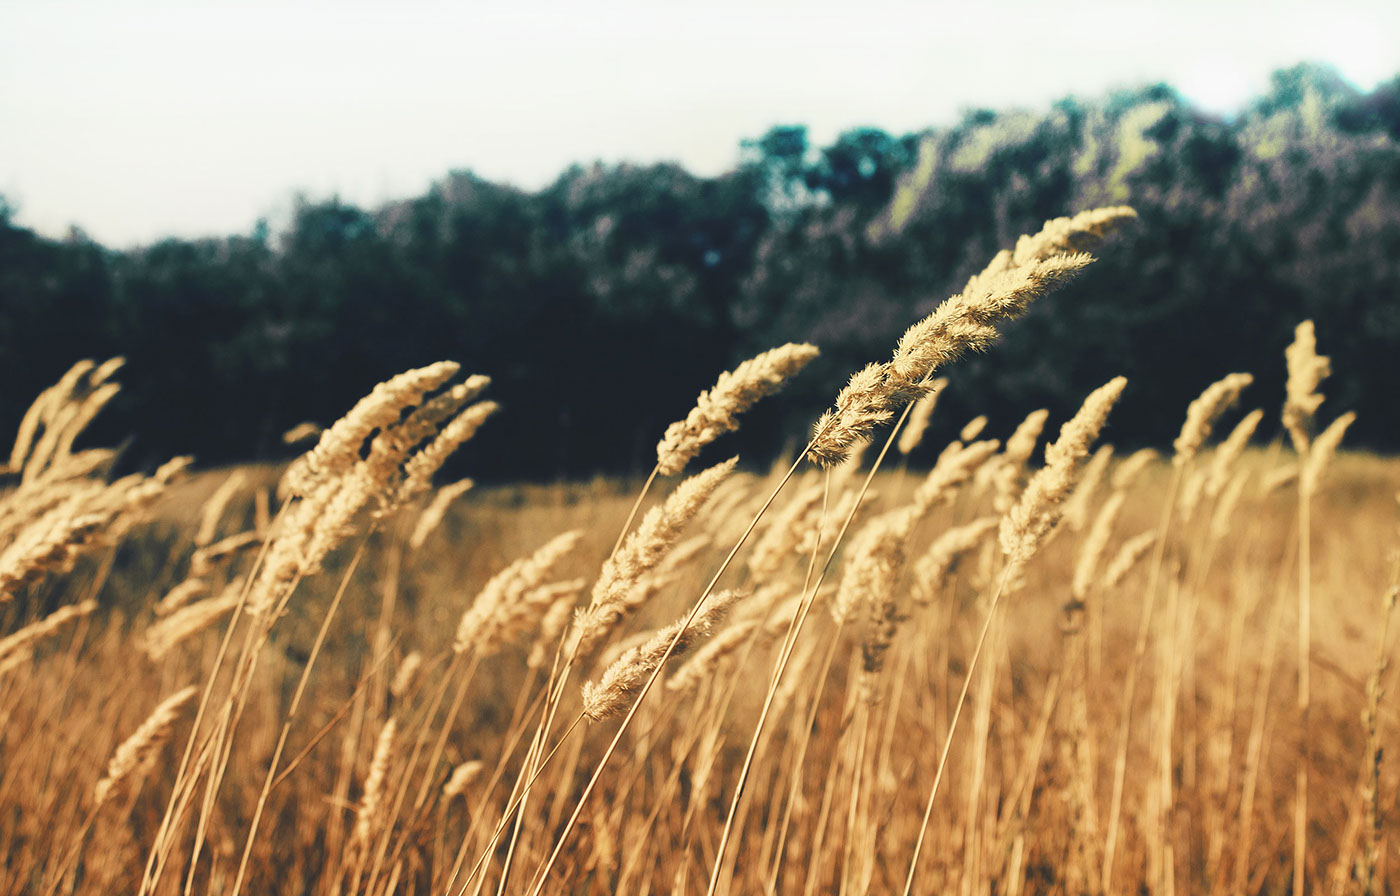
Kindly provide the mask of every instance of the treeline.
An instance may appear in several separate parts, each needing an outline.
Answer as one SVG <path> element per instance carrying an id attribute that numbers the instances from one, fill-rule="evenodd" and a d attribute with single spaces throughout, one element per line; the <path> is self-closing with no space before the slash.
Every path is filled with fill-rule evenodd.
<path id="1" fill-rule="evenodd" d="M 888 355 L 902 329 L 956 290 L 997 252 L 1050 218 L 1099 205 L 1131 203 L 1142 216 L 1078 282 L 1034 307 L 992 354 L 958 364 L 942 406 L 945 432 L 985 411 L 1000 435 L 1036 406 L 1066 415 L 1088 391 L 1121 372 L 1135 395 L 1114 415 L 1114 443 L 1169 443 L 1189 399 L 1230 370 L 1257 374 L 1247 399 L 1266 406 L 1282 401 L 1282 352 L 1299 320 L 1316 320 L 1319 349 L 1334 358 L 1328 406 L 1360 412 L 1353 442 L 1400 449 L 1400 421 L 1387 399 L 1400 380 L 1400 78 L 1363 95 L 1326 69 L 1304 66 L 1275 74 L 1270 92 L 1230 122 L 1198 112 L 1166 86 L 1056 103 L 1047 113 L 970 111 L 954 126 L 901 136 L 861 128 L 815 148 L 802 127 L 778 127 L 744 145 L 740 165 L 722 177 L 701 178 L 670 164 L 573 166 L 543 191 L 526 192 L 454 171 L 422 196 L 368 211 L 337 200 L 300 201 L 285 232 L 162 242 L 133 251 L 113 252 L 77 234 L 56 242 L 19 227 L 0 202 L 0 423 L 12 432 L 30 399 L 79 357 L 127 356 L 123 396 L 94 429 L 98 441 L 131 435 L 132 462 L 191 452 L 205 463 L 284 456 L 280 433 L 304 419 L 330 423 L 374 383 L 409 367 L 449 357 L 494 379 L 491 395 L 506 407 L 467 452 L 473 475 L 546 477 L 649 469 L 655 439 L 726 366 L 786 340 L 814 341 L 824 355 L 786 394 L 748 421 L 738 443 L 757 459 L 800 436 L 852 370 Z"/>

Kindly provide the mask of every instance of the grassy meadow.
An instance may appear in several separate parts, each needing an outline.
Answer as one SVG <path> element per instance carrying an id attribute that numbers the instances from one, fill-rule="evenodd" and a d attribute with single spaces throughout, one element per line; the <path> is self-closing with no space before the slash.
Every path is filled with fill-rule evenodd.
<path id="1" fill-rule="evenodd" d="M 954 360 L 1092 260 L 1084 251 L 1132 212 L 1110 209 L 1047 223 L 904 336 L 891 361 L 857 372 L 800 453 L 765 469 L 690 461 L 810 360 L 814 348 L 785 345 L 725 375 L 659 442 L 657 472 L 645 480 L 481 487 L 433 480 L 444 459 L 496 413 L 486 379 L 445 363 L 407 372 L 378 387 L 290 465 L 193 471 L 180 459 L 152 473 L 112 477 L 115 451 L 74 447 L 83 427 L 114 394 L 120 363 L 82 364 L 37 400 L 15 439 L 0 510 L 0 893 L 394 894 L 1394 893 L 1400 883 L 1397 788 L 1394 666 L 1400 460 L 1343 450 L 1349 415 L 1322 399 L 1329 362 L 1304 323 L 1287 354 L 1288 395 L 1255 394 L 1247 376 L 1226 377 L 1189 407 L 1160 409 L 1182 421 L 1181 438 L 1157 451 L 1114 449 L 1111 406 L 1134 395 L 1119 379 L 1094 392 L 1073 419 L 971 420 L 949 445 L 919 438 Z"/>

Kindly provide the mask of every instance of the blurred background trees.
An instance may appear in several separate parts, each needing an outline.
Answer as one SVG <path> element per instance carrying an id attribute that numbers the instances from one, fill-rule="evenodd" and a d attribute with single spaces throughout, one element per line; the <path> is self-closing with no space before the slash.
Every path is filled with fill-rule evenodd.
<path id="1" fill-rule="evenodd" d="M 1355 442 L 1400 449 L 1400 419 L 1390 412 L 1388 390 L 1400 381 L 1400 78 L 1361 95 L 1326 68 L 1302 66 L 1275 74 L 1271 90 L 1232 121 L 1201 114 L 1166 86 L 1060 102 L 1046 112 L 971 110 L 950 127 L 899 136 L 861 127 L 817 148 L 800 125 L 782 125 L 743 143 L 735 170 L 705 179 L 672 164 L 574 166 L 543 190 L 528 193 L 460 171 L 449 173 L 424 195 L 366 210 L 332 199 L 300 199 L 282 233 L 260 222 L 247 236 L 164 242 L 120 253 L 75 233 L 49 240 L 14 224 L 14 209 L 0 201 L 0 425 L 14 427 L 31 398 L 79 357 L 128 356 L 122 399 L 95 427 L 94 439 L 132 437 L 132 461 L 192 452 L 204 463 L 284 456 L 279 433 L 304 419 L 330 423 L 376 382 L 409 367 L 449 357 L 494 378 L 492 397 L 506 405 L 467 454 L 475 476 L 546 478 L 649 469 L 654 442 L 721 370 L 765 348 L 796 339 L 818 343 L 824 357 L 778 401 L 746 424 L 737 441 L 757 461 L 801 435 L 853 369 L 888 354 L 902 329 L 955 291 L 999 250 L 1053 217 L 1104 204 L 1131 203 L 1142 216 L 1075 285 L 1035 305 L 993 354 L 958 364 L 939 414 L 947 433 L 984 411 L 1000 436 L 1035 406 L 1063 416 L 1091 389 L 1121 372 L 1132 390 L 1112 423 L 1117 444 L 1168 442 L 1189 399 L 1224 373 L 1244 369 L 1258 378 L 1247 399 L 1272 410 L 1281 399 L 1282 352 L 1299 320 L 1315 319 L 1320 350 L 1334 357 L 1333 406 L 1359 411 Z"/>

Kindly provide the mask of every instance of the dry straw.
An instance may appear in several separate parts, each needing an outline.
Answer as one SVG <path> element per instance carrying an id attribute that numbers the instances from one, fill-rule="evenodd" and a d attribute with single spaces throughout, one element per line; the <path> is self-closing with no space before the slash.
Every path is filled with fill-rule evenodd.
<path id="1" fill-rule="evenodd" d="M 940 377 L 930 383 L 928 392 L 916 402 L 903 429 L 900 433 L 896 446 L 899 453 L 906 456 L 921 443 L 939 397 L 948 384 L 948 378 Z"/>
<path id="2" fill-rule="evenodd" d="M 201 508 L 200 520 L 194 541 L 195 546 L 201 548 L 212 544 L 217 536 L 218 525 L 224 512 L 234 496 L 246 484 L 247 476 L 242 470 L 237 470 L 227 476 Z"/>
<path id="3" fill-rule="evenodd" d="M 397 669 L 389 688 L 389 694 L 397 700 L 403 698 L 413 686 L 423 663 L 423 656 L 421 651 L 413 650 L 404 657 Z"/>
<path id="4" fill-rule="evenodd" d="M 913 596 L 915 604 L 923 606 L 932 604 L 938 593 L 954 570 L 958 561 L 962 555 L 983 543 L 989 533 L 998 527 L 999 518 L 989 516 L 949 529 L 940 535 L 914 564 L 913 581 Z"/>
<path id="5" fill-rule="evenodd" d="M 1104 587 L 1110 589 L 1119 585 L 1138 562 L 1142 560 L 1155 543 L 1157 533 L 1154 528 L 1126 540 L 1106 568 L 1103 579 Z"/>
<path id="6" fill-rule="evenodd" d="M 583 686 L 583 714 L 592 720 L 598 721 L 621 714 L 631 705 L 631 700 L 667 656 L 675 656 L 687 649 L 700 637 L 708 633 L 742 595 L 735 590 L 714 594 L 687 625 L 683 618 L 659 630 L 644 644 L 628 650 L 607 668 L 596 684 L 590 681 Z"/>
<path id="7" fill-rule="evenodd" d="M 449 800 L 464 793 L 469 784 L 485 769 L 485 763 L 480 760 L 470 760 L 461 763 L 456 766 L 443 788 L 442 794 L 444 801 Z"/>
<path id="8" fill-rule="evenodd" d="M 1154 449 L 1145 448 L 1137 451 L 1127 457 L 1114 471 L 1109 479 L 1114 490 L 1128 490 L 1142 473 L 1157 459 L 1158 454 Z"/>
<path id="9" fill-rule="evenodd" d="M 1065 504 L 1064 519 L 1066 526 L 1071 530 L 1077 532 L 1083 529 L 1089 522 L 1093 500 L 1111 462 L 1114 451 L 1113 445 L 1103 445 L 1094 454 L 1086 465 L 1077 486 Z"/>
<path id="10" fill-rule="evenodd" d="M 915 490 L 913 502 L 919 513 L 926 514 L 937 506 L 950 500 L 956 490 L 975 476 L 994 456 L 999 446 L 997 440 L 985 440 L 964 446 L 959 442 L 953 442 L 942 452 L 934 467 Z"/>
<path id="11" fill-rule="evenodd" d="M 488 378 L 476 375 L 426 401 L 427 394 L 444 386 L 460 369 L 451 361 L 404 372 L 379 385 L 322 435 L 318 445 L 290 465 L 278 489 L 295 502 L 281 517 L 280 525 L 247 602 L 250 613 L 263 614 L 288 597 L 298 578 L 317 572 L 328 553 L 356 531 L 357 516 L 374 504 L 377 517 L 391 512 L 403 501 L 430 487 L 430 479 L 451 452 L 474 433 L 496 407 L 491 401 L 465 406 L 489 384 Z"/>
<path id="12" fill-rule="evenodd" d="M 97 603 L 91 599 L 75 605 L 66 606 L 0 640 L 0 670 L 5 670 L 11 667 L 15 661 L 27 656 L 35 644 L 51 635 L 67 624 L 89 615 L 97 609 Z"/>
<path id="13" fill-rule="evenodd" d="M 363 792 L 356 811 L 356 820 L 351 839 L 351 848 L 366 847 L 371 843 L 381 822 L 382 808 L 385 786 L 397 736 L 397 720 L 391 716 L 385 721 L 379 733 L 369 769 L 365 779 Z"/>
<path id="14" fill-rule="evenodd" d="M 997 337 L 997 325 L 1022 315 L 1032 300 L 1069 280 L 1093 260 L 1083 250 L 1097 244 L 1106 233 L 1136 213 L 1124 206 L 1094 210 L 1048 222 L 1039 234 L 1020 238 L 1015 249 L 1000 252 L 983 272 L 973 277 L 959 294 L 944 301 L 930 315 L 911 326 L 900 339 L 891 362 L 871 365 L 856 373 L 837 399 L 835 409 L 824 414 L 816 425 L 808 458 L 828 468 L 843 460 L 853 443 L 870 436 L 876 426 L 889 420 L 908 403 L 927 393 L 933 372 L 967 352 L 987 349 Z"/>
<path id="15" fill-rule="evenodd" d="M 1074 417 L 1064 425 L 1057 440 L 1046 448 L 1046 465 L 1032 477 L 1018 503 L 1007 512 L 1002 521 L 999 534 L 1003 551 L 1013 563 L 1022 562 L 1031 556 L 1058 520 L 1062 503 L 1073 484 L 1076 473 L 1088 454 L 1090 444 L 1096 439 L 1110 411 L 1126 385 L 1126 378 L 1117 377 L 1090 394 Z"/>
<path id="16" fill-rule="evenodd" d="M 316 446 L 291 464 L 282 479 L 280 489 L 285 496 L 308 496 L 327 481 L 345 473 L 359 461 L 362 445 L 371 434 L 397 423 L 404 408 L 417 405 L 427 393 L 442 386 L 458 372 L 459 364 L 445 361 L 400 374 L 375 386 L 369 395 L 362 399 L 343 417 L 322 433 Z"/>
<path id="17" fill-rule="evenodd" d="M 996 465 L 987 469 L 995 487 L 994 509 L 999 513 L 1005 513 L 1011 509 L 1022 490 L 1022 483 L 1026 465 L 1033 453 L 1049 414 L 1048 410 L 1038 409 L 1029 413 L 1008 439 L 1001 457 Z"/>
<path id="18" fill-rule="evenodd" d="M 587 652 L 607 637 L 631 608 L 630 594 L 644 576 L 656 567 L 675 544 L 682 530 L 697 514 L 716 489 L 732 472 L 737 462 L 737 456 L 683 481 L 661 505 L 650 510 L 637 527 L 603 565 L 598 581 L 594 585 L 589 605 L 576 616 L 569 654 L 576 655 Z"/>
<path id="19" fill-rule="evenodd" d="M 1354 421 L 1357 415 L 1353 412 L 1347 412 L 1337 418 L 1317 436 L 1308 450 L 1306 461 L 1303 465 L 1300 480 L 1300 487 L 1306 496 L 1316 495 L 1318 485 L 1347 429 Z"/>
<path id="20" fill-rule="evenodd" d="M 560 593 L 545 587 L 557 564 L 580 543 L 583 537 L 583 530 L 572 530 L 559 534 L 530 555 L 515 561 L 492 577 L 482 589 L 459 621 L 453 645 L 454 652 L 476 651 L 478 656 L 487 657 L 501 648 L 510 639 L 524 632 L 533 630 L 555 602 Z M 572 584 L 566 585 L 565 593 L 572 591 Z"/>
<path id="21" fill-rule="evenodd" d="M 964 442 L 970 442 L 979 436 L 989 421 L 986 415 L 979 415 L 966 423 L 959 434 L 959 439 Z"/>
<path id="22" fill-rule="evenodd" d="M 408 542 L 410 549 L 416 551 L 420 549 L 427 539 L 440 524 L 448 509 L 454 501 L 475 485 L 473 480 L 466 478 L 438 489 L 431 502 L 419 517 L 411 534 Z"/>
<path id="23" fill-rule="evenodd" d="M 160 703 L 136 731 L 116 749 L 109 763 L 107 773 L 94 788 L 94 801 L 99 807 L 113 796 L 122 785 L 134 777 L 144 774 L 153 764 L 160 750 L 169 738 L 179 711 L 197 695 L 199 689 L 192 685 L 173 694 Z"/>
<path id="24" fill-rule="evenodd" d="M 657 472 L 661 475 L 672 475 L 680 472 L 704 446 L 738 427 L 737 417 L 761 399 L 778 391 L 789 378 L 797 373 L 819 354 L 817 347 L 807 344 L 790 343 L 762 353 L 719 376 L 714 386 L 700 395 L 695 406 L 685 419 L 671 424 L 657 446 Z"/>
<path id="25" fill-rule="evenodd" d="M 1246 373 L 1232 373 L 1211 385 L 1188 406 L 1187 416 L 1180 433 L 1174 443 L 1175 454 L 1172 462 L 1181 467 L 1189 462 L 1208 438 L 1218 418 L 1236 402 L 1243 390 L 1253 382 L 1253 376 Z"/>
<path id="26" fill-rule="evenodd" d="M 1071 584 L 1071 595 L 1079 601 L 1085 600 L 1093 585 L 1101 556 L 1109 540 L 1118 515 L 1126 499 L 1125 492 L 1114 492 L 1101 508 L 1081 545 Z"/>
<path id="27" fill-rule="evenodd" d="M 1310 442 L 1312 418 L 1324 399 L 1316 390 L 1323 379 L 1330 375 L 1330 358 L 1317 355 L 1313 321 L 1307 320 L 1296 326 L 1294 341 L 1284 350 L 1287 368 L 1286 399 L 1282 414 L 1282 420 L 1299 454 L 1306 454 Z"/>
<path id="28" fill-rule="evenodd" d="M 254 529 L 228 536 L 213 544 L 198 548 L 191 557 L 190 568 L 190 575 L 196 577 L 205 576 L 217 566 L 229 560 L 240 553 L 252 550 L 263 543 L 263 536 Z"/>
<path id="29" fill-rule="evenodd" d="M 187 578 L 168 592 L 153 608 L 154 614 L 159 618 L 167 616 L 207 593 L 209 589 L 208 582 L 202 579 L 194 578 Z"/>
<path id="30" fill-rule="evenodd" d="M 176 646 L 235 610 L 241 598 L 242 585 L 236 582 L 229 586 L 218 596 L 186 605 L 172 611 L 148 628 L 141 639 L 141 650 L 153 661 L 159 661 Z"/>
<path id="31" fill-rule="evenodd" d="M 1243 417 L 1225 440 L 1221 442 L 1214 453 L 1205 487 L 1206 494 L 1213 498 L 1218 497 L 1231 478 L 1235 466 L 1264 416 L 1264 412 L 1258 408 Z"/>

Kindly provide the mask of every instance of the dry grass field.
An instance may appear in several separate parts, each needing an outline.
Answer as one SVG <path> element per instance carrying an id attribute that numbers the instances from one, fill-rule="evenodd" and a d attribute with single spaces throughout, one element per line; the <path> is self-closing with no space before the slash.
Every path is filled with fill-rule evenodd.
<path id="1" fill-rule="evenodd" d="M 494 894 L 1393 893 L 1400 881 L 1396 763 L 1382 750 L 1400 735 L 1394 666 L 1400 461 L 1337 450 L 1351 417 L 1322 399 L 1328 365 L 1304 324 L 1287 356 L 1288 395 L 1255 394 L 1247 376 L 1230 376 L 1181 409 L 1182 437 L 1159 452 L 1113 451 L 1104 426 L 1125 383 L 1106 383 L 1071 420 L 975 420 L 948 446 L 919 440 L 950 360 L 987 344 L 1028 302 L 1091 261 L 1082 251 L 1131 211 L 1112 208 L 1046 224 L 903 337 L 891 361 L 858 371 L 801 454 L 767 470 L 688 462 L 813 356 L 810 347 L 783 346 L 725 375 L 659 443 L 657 473 L 643 481 L 484 488 L 432 482 L 440 463 L 494 413 L 487 382 L 444 362 L 380 385 L 290 466 L 110 477 L 111 451 L 73 448 L 75 437 L 112 394 L 119 364 L 82 364 L 38 400 L 15 441 L 0 507 L 0 891 L 7 893 Z"/>

